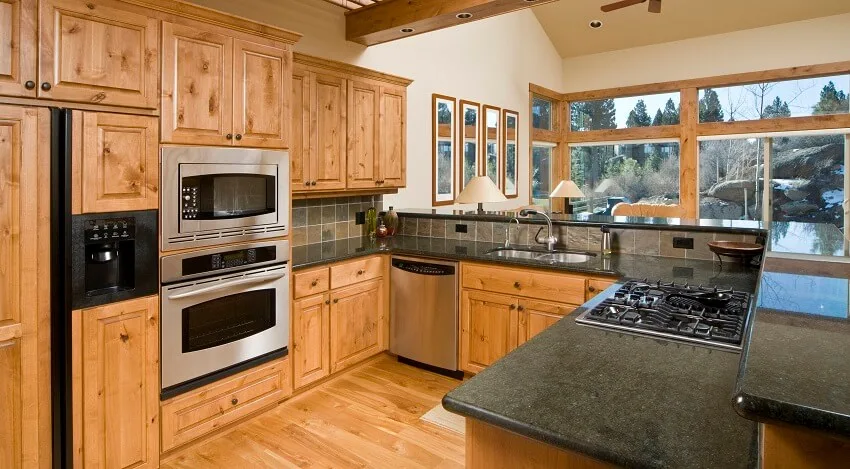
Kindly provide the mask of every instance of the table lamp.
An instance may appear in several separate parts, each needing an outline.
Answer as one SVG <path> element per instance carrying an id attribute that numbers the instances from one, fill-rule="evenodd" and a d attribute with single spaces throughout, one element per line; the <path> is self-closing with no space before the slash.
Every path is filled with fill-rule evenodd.
<path id="1" fill-rule="evenodd" d="M 504 195 L 492 181 L 488 176 L 478 176 L 469 181 L 469 182 L 455 200 L 455 202 L 460 204 L 473 203 L 478 203 L 478 213 L 483 213 L 483 203 L 500 202 L 508 200 Z"/>
<path id="2" fill-rule="evenodd" d="M 559 197 L 565 198 L 565 214 L 569 215 L 573 213 L 569 198 L 584 198 L 585 196 L 583 193 L 573 181 L 569 180 L 562 180 L 550 194 L 550 198 Z"/>

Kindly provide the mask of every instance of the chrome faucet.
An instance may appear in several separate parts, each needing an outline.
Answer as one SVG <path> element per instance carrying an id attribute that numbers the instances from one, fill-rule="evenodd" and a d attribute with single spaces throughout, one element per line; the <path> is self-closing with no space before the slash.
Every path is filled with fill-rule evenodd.
<path id="1" fill-rule="evenodd" d="M 535 242 L 546 245 L 548 251 L 555 251 L 555 246 L 558 241 L 557 237 L 553 235 L 553 232 L 551 218 L 545 213 L 540 211 L 529 209 L 524 209 L 520 211 L 520 215 L 524 217 L 531 215 L 539 215 L 545 218 L 547 222 L 548 234 L 543 240 L 539 239 L 539 235 L 543 228 L 540 229 L 535 236 Z"/>
<path id="2" fill-rule="evenodd" d="M 509 249 L 510 245 L 510 226 L 512 222 L 516 222 L 518 229 L 520 224 L 518 219 L 514 216 L 508 223 L 506 226 L 504 247 Z"/>

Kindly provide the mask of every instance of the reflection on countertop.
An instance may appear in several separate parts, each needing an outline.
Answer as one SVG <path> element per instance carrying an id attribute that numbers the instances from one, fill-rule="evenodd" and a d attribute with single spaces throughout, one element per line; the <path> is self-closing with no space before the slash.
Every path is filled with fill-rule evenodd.
<path id="1" fill-rule="evenodd" d="M 822 223 L 772 222 L 770 231 L 768 248 L 770 252 L 785 254 L 796 254 L 839 257 L 848 257 L 850 245 L 844 235 L 835 225 Z"/>

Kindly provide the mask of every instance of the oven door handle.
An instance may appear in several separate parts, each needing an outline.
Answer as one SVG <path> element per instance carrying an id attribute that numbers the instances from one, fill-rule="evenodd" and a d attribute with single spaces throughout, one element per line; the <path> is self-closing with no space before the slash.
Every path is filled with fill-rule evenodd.
<path id="1" fill-rule="evenodd" d="M 258 283 L 279 279 L 285 277 L 286 273 L 277 274 L 251 277 L 236 280 L 203 288 L 187 292 L 167 296 L 169 300 L 174 300 L 192 297 L 215 291 L 227 289 L 235 286 L 247 284 Z"/>

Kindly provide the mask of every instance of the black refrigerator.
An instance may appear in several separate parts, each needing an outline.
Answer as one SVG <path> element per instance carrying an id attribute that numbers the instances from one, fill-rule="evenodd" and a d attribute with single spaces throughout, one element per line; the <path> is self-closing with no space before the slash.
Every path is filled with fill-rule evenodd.
<path id="1" fill-rule="evenodd" d="M 85 309 L 154 294 L 158 292 L 158 212 L 154 210 L 72 214 L 72 165 L 83 157 L 74 158 L 72 140 L 83 136 L 74 134 L 72 120 L 76 118 L 85 118 L 85 112 L 67 109 L 51 108 L 51 235 L 50 240 L 51 280 L 51 393 L 53 468 L 72 468 L 73 460 L 73 429 L 72 368 L 79 365 L 72 362 L 72 347 L 81 345 L 72 343 L 71 317 L 75 310 L 85 315 Z M 121 158 L 122 155 L 109 154 L 111 158 Z"/>

